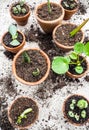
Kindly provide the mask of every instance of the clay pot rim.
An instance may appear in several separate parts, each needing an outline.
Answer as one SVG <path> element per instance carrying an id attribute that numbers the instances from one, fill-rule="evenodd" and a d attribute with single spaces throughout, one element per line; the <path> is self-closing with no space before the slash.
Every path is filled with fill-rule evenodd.
<path id="1" fill-rule="evenodd" d="M 69 10 L 64 8 L 61 3 L 63 0 L 61 0 L 60 3 L 62 7 L 63 7 L 66 12 L 72 12 L 70 13 L 75 12 L 78 10 L 79 6 L 78 1 L 76 0 L 74 1 L 77 3 L 77 7 L 75 9 Z"/>
<path id="2" fill-rule="evenodd" d="M 12 47 L 14 48 L 9 47 L 4 44 L 3 40 L 5 36 L 8 32 L 8 31 L 3 34 L 2 39 L 1 41 L 3 46 L 6 48 L 8 49 L 6 50 L 10 49 L 14 50 L 12 49 L 19 49 L 17 48 L 23 46 L 21 45 L 25 43 L 25 37 L 23 33 L 21 31 L 17 30 L 17 32 L 18 32 L 22 35 L 23 39 L 22 43 L 19 43 L 21 44 L 16 47 Z"/>
<path id="3" fill-rule="evenodd" d="M 51 23 L 51 24 L 57 21 L 63 17 L 64 15 L 64 11 L 63 7 L 59 4 L 55 2 L 49 2 L 56 5 L 57 5 L 61 8 L 62 12 L 61 16 L 54 20 L 49 20 L 51 21 L 44 20 L 38 17 L 37 12 L 38 9 L 43 5 L 47 4 L 47 2 L 42 2 L 41 4 L 36 7 L 35 11 L 35 15 L 38 20 L 44 23 L 49 23 L 47 24 Z"/>
<path id="4" fill-rule="evenodd" d="M 20 96 L 18 97 L 14 100 L 13 100 L 11 104 L 8 108 L 8 109 L 7 113 L 8 111 L 7 115 L 8 113 L 8 118 L 11 124 L 12 124 L 12 119 L 10 117 L 10 112 L 11 108 L 15 101 L 19 99 L 20 98 L 26 98 L 31 99 L 34 103 L 35 101 L 35 103 L 38 108 L 38 112 L 34 121 L 34 122 L 24 127 L 19 126 L 15 125 L 14 126 L 15 128 L 22 129 L 27 129 L 33 125 L 36 121 L 38 119 L 39 113 L 39 107 L 37 101 L 30 97 L 26 96 Z"/>
<path id="5" fill-rule="evenodd" d="M 18 2 L 14 2 L 16 3 L 12 3 L 10 7 L 10 12 L 11 16 L 17 19 L 28 17 L 30 14 L 30 8 L 25 2 L 25 4 L 28 8 L 29 9 L 28 13 L 24 14 L 26 15 L 21 16 L 17 16 L 13 14 L 11 10 L 14 5 L 20 3 Z"/>
<path id="6" fill-rule="evenodd" d="M 84 123 L 80 124 L 81 123 L 75 123 L 71 120 L 68 118 L 67 117 L 65 113 L 65 104 L 67 100 L 71 97 L 76 95 L 77 96 L 81 96 L 86 99 L 89 104 L 89 100 L 84 96 L 80 94 L 73 94 L 69 96 L 64 100 L 62 108 L 63 116 L 64 114 L 65 119 L 67 119 L 69 123 L 71 123 L 73 125 L 77 126 L 81 126 L 85 125 L 88 121 L 89 119 L 87 119 Z"/>
<path id="7" fill-rule="evenodd" d="M 87 74 L 85 73 L 88 73 L 89 69 L 89 64 L 86 58 L 85 60 L 87 65 L 87 69 L 81 74 L 77 75 L 76 73 L 76 75 L 71 73 L 68 71 L 66 73 L 69 77 L 73 78 L 77 78 L 75 79 L 80 78 L 82 77 Z M 84 57 L 82 55 L 79 56 Z"/>
<path id="8" fill-rule="evenodd" d="M 36 48 L 32 48 L 28 47 L 29 48 L 25 48 L 19 51 L 15 56 L 13 60 L 12 67 L 12 71 L 17 80 L 24 84 L 29 85 L 33 85 L 31 86 L 37 85 L 41 83 L 45 80 L 46 80 L 47 76 L 48 77 L 50 70 L 50 60 L 46 53 L 40 49 Z M 42 54 L 45 59 L 47 63 L 47 70 L 43 77 L 39 80 L 35 82 L 28 82 L 19 77 L 16 73 L 16 71 L 15 64 L 18 57 L 22 52 L 27 51 L 28 50 L 34 50 L 38 51 Z"/>
<path id="9" fill-rule="evenodd" d="M 69 24 L 79 26 L 73 23 L 67 22 L 66 23 L 62 23 L 62 24 L 55 27 L 52 34 L 53 39 L 55 44 L 57 44 L 57 46 L 58 46 L 65 49 L 65 50 L 69 49 L 73 49 L 75 47 L 73 46 L 66 46 L 60 43 L 56 40 L 55 39 L 55 33 L 58 27 L 62 26 L 63 25 Z M 82 38 L 80 42 L 83 42 L 84 40 L 84 33 L 82 29 L 81 30 L 82 34 Z"/>

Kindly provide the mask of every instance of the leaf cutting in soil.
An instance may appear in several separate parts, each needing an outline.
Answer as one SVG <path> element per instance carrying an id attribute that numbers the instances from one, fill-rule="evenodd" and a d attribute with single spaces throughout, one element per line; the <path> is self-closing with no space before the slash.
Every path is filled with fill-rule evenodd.
<path id="1" fill-rule="evenodd" d="M 50 14 L 52 10 L 51 9 L 50 0 L 47 0 L 48 11 Z"/>
<path id="2" fill-rule="evenodd" d="M 30 63 L 30 58 L 26 51 L 25 52 L 24 50 L 23 55 L 24 62 Z"/>

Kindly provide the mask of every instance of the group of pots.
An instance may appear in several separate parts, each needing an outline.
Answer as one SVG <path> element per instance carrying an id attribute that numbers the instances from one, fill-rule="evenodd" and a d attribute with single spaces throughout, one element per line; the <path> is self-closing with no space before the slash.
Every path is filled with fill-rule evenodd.
<path id="1" fill-rule="evenodd" d="M 13 25 L 9 27 L 9 31 L 5 33 L 2 37 L 2 44 L 6 50 L 7 50 L 13 53 L 17 53 L 14 57 L 12 66 L 14 75 L 15 75 L 16 79 L 23 83 L 23 84 L 30 85 L 36 85 L 41 83 L 48 77 L 50 70 L 50 60 L 48 56 L 42 50 L 34 48 L 35 49 L 28 48 L 22 49 L 25 44 L 25 37 L 23 33 L 17 30 L 17 28 Z M 74 37 L 69 37 L 69 33 L 75 28 L 78 26 L 73 24 L 67 23 L 63 24 L 61 21 L 70 19 L 73 13 L 74 14 L 78 9 L 78 4 L 76 0 L 62 0 L 59 4 L 51 2 L 50 3 L 51 11 L 52 12 L 48 11 L 48 3 L 46 2 L 39 5 L 35 10 L 35 15 L 38 22 L 45 33 L 52 33 L 53 31 L 53 39 L 56 46 L 64 51 L 69 51 L 73 49 L 76 42 L 83 42 L 84 38 L 84 34 L 81 29 Z M 25 129 L 35 122 L 38 116 L 39 111 L 37 103 L 32 99 L 28 97 L 19 97 L 12 103 L 8 110 L 8 116 L 9 120 L 13 126 L 18 128 L 21 129 Z M 18 24 L 22 26 L 26 25 L 28 21 L 28 19 L 30 15 L 30 9 L 28 5 L 22 0 L 21 1 L 14 3 L 10 8 L 10 13 L 12 18 L 15 19 Z M 84 120 L 84 123 L 87 119 L 88 118 L 82 120 L 78 117 L 79 112 L 76 117 L 72 119 L 72 123 L 73 121 L 77 122 L 76 118 L 79 118 L 80 125 Z M 80 96 L 77 97 L 79 98 L 75 98 L 75 96 L 73 96 L 75 101 L 74 104 L 75 105 L 79 104 L 77 103 L 80 98 L 83 98 Z M 66 105 L 66 101 L 63 107 L 64 112 L 68 112 Z M 69 117 L 67 113 L 64 113 L 65 117 L 66 117 L 71 120 L 70 116 Z M 89 105 L 88 101 L 84 98 L 87 102 L 88 106 Z M 78 78 L 82 76 L 78 77 L 74 76 L 74 78 Z M 78 109 L 78 107 L 74 106 L 74 108 Z M 75 110 L 72 114 L 76 114 Z M 70 99 L 69 102 L 70 104 L 71 98 L 67 98 Z M 85 107 L 84 110 L 89 108 Z M 70 107 L 70 111 L 73 111 Z M 84 111 L 86 115 L 88 114 Z M 67 6 L 67 7 L 64 6 L 68 5 Z M 70 73 L 69 76 L 71 75 Z"/>

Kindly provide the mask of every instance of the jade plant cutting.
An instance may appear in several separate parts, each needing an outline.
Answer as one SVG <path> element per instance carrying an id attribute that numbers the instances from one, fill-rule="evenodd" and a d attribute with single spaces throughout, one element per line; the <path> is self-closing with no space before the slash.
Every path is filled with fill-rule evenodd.
<path id="1" fill-rule="evenodd" d="M 48 12 L 51 13 L 51 9 L 50 0 L 47 0 Z"/>
<path id="2" fill-rule="evenodd" d="M 85 44 L 78 42 L 74 45 L 74 51 L 73 51 L 67 56 L 62 57 L 64 56 L 58 56 L 54 57 L 53 61 L 52 62 L 52 69 L 55 73 L 60 74 L 65 74 L 69 69 L 70 65 L 74 65 L 74 69 L 77 74 L 82 74 L 84 72 L 84 68 L 83 68 L 82 64 L 85 60 L 87 55 L 88 57 L 89 55 L 89 42 L 88 42 Z M 81 59 L 80 56 L 83 54 L 84 54 L 84 57 L 83 55 Z"/>
<path id="3" fill-rule="evenodd" d="M 25 0 L 20 0 L 18 4 L 15 5 L 12 9 L 13 13 L 16 14 L 22 14 L 20 13 L 25 14 L 26 14 L 26 9 L 24 7 Z"/>
<path id="4" fill-rule="evenodd" d="M 17 124 L 21 124 L 22 123 L 22 119 L 26 118 L 25 119 L 27 118 L 27 114 L 31 112 L 32 112 L 32 108 L 28 108 L 24 110 L 20 115 L 19 117 L 18 115 Z"/>
<path id="5" fill-rule="evenodd" d="M 17 27 L 14 25 L 10 25 L 8 29 L 9 33 L 11 34 L 12 40 L 10 43 L 10 45 L 15 46 L 17 46 L 21 43 L 17 40 L 18 36 Z"/>

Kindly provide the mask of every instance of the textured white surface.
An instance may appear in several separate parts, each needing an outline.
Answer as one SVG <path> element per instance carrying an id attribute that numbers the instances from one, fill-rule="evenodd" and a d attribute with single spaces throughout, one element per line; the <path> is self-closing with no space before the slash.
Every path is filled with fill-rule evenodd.
<path id="1" fill-rule="evenodd" d="M 5 84 L 0 85 L 0 95 L 3 96 L 7 97 L 8 98 L 7 102 L 9 106 L 10 105 L 12 100 L 20 95 L 23 95 L 32 97 L 38 102 L 39 108 L 39 117 L 37 121 L 29 130 L 89 130 L 89 126 L 88 122 L 86 126 L 76 127 L 67 122 L 66 124 L 62 111 L 62 106 L 65 99 L 65 98 L 71 94 L 81 94 L 85 96 L 89 99 L 89 82 L 85 81 L 84 78 L 81 78 L 79 83 L 70 83 L 66 86 L 61 89 L 59 89 L 53 94 L 51 98 L 50 97 L 45 100 L 43 100 L 35 96 L 35 94 L 34 94 L 38 88 L 39 87 L 45 87 L 43 86 L 47 84 L 45 83 L 44 85 L 44 83 L 38 86 L 27 86 L 20 83 L 11 75 L 11 77 L 15 86 L 17 86 L 17 90 L 19 93 L 16 97 L 13 93 L 13 96 L 10 96 L 6 95 L 5 90 Z M 16 0 L 0 0 L 0 40 L 3 33 L 7 31 L 8 27 L 11 23 L 15 23 L 15 22 L 10 16 L 9 11 L 9 7 L 6 6 L 8 5 L 12 5 L 10 4 Z M 12 73 L 12 60 L 8 60 L 8 58 L 4 55 L 3 51 L 5 51 L 5 50 L 0 43 L 0 79 L 3 78 L 4 78 Z M 71 18 L 70 22 L 77 23 L 75 24 L 80 24 L 82 20 L 87 18 L 88 16 L 89 18 L 89 4 L 88 0 L 79 0 L 85 4 L 86 6 L 87 13 L 83 15 L 77 15 L 77 13 Z M 31 24 L 35 21 L 34 10 L 31 14 L 31 17 L 30 17 L 27 25 L 23 27 L 19 26 L 17 28 L 23 31 L 24 31 L 25 28 L 29 28 Z M 32 7 L 37 5 L 43 1 L 43 2 L 47 0 L 26 0 L 28 4 Z M 88 34 L 89 36 L 89 22 L 88 22 L 83 29 L 87 36 Z M 33 43 L 30 43 L 30 47 L 38 47 L 38 44 L 34 42 L 35 43 L 31 42 Z M 59 0 L 51 0 L 54 1 L 59 2 Z M 27 42 L 26 44 L 26 46 L 29 46 Z M 50 120 L 49 118 L 50 115 Z M 1 44 L 1 40 L 0 42 Z"/>

